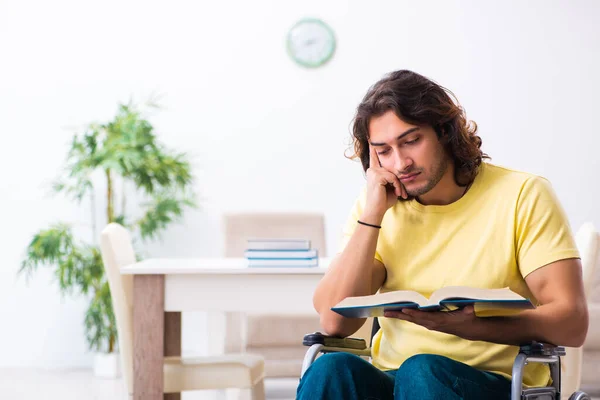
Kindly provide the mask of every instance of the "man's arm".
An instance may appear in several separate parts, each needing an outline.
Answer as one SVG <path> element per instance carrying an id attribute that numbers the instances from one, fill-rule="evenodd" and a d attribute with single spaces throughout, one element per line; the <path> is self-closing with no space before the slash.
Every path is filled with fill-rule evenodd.
<path id="1" fill-rule="evenodd" d="M 588 326 L 588 313 L 582 280 L 581 263 L 579 259 L 566 259 L 549 264 L 530 273 L 525 280 L 532 293 L 541 305 L 534 310 L 527 310 L 513 317 L 495 318 L 478 318 L 478 328 L 474 331 L 475 340 L 484 340 L 499 343 L 518 344 L 534 340 L 572 347 L 578 347 L 583 344 L 587 334 Z"/>
<path id="2" fill-rule="evenodd" d="M 346 297 L 370 295 L 376 293 L 385 280 L 386 274 L 384 265 L 373 257 L 377 240 L 377 234 L 373 228 L 359 225 L 345 250 L 333 260 L 328 271 L 318 285 L 313 298 L 313 304 L 320 317 L 320 324 L 328 335 L 346 337 L 351 335 L 361 328 L 366 319 L 346 318 L 330 310 L 334 306 Z"/>
<path id="3" fill-rule="evenodd" d="M 320 317 L 321 325 L 328 335 L 345 337 L 353 334 L 363 325 L 366 319 L 357 319 L 345 318 L 329 309 L 347 297 L 370 295 L 375 293 L 384 283 L 386 276 L 386 271 L 383 263 L 375 259 L 379 231 L 376 227 L 356 224 L 353 234 L 342 252 L 330 265 L 329 270 L 320 282 L 315 291 L 313 298 L 313 304 Z M 380 225 L 386 211 L 396 203 L 399 196 L 408 197 L 397 176 L 380 167 L 375 149 L 371 145 L 370 150 L 370 165 L 367 171 L 367 183 L 366 204 L 360 214 L 350 218 L 359 217 L 362 222 L 373 225 Z"/>
<path id="4" fill-rule="evenodd" d="M 581 263 L 579 259 L 566 259 L 551 263 L 532 272 L 525 279 L 528 286 L 541 305 L 537 309 L 524 311 L 515 316 L 505 317 L 489 317 L 479 318 L 474 315 L 472 307 L 450 313 L 438 312 L 431 313 L 407 309 L 402 312 L 388 312 L 386 316 L 407 320 L 421 325 L 429 329 L 456 335 L 471 340 L 485 341 L 504 344 L 517 345 L 535 340 L 571 347 L 578 347 L 582 345 L 586 337 L 588 326 L 588 311 L 582 282 Z"/>

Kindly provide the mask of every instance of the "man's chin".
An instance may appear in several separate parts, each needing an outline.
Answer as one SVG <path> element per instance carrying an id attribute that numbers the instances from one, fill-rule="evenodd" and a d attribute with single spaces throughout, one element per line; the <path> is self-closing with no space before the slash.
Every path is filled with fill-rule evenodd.
<path id="1" fill-rule="evenodd" d="M 424 187 L 407 189 L 405 186 L 406 191 L 409 198 L 409 199 L 413 199 L 419 196 L 421 196 L 425 194 L 429 191 L 425 185 Z"/>
<path id="2" fill-rule="evenodd" d="M 429 181 L 424 181 L 420 185 L 415 182 L 409 183 L 407 188 L 407 185 L 403 185 L 408 197 L 407 199 L 403 199 L 402 197 L 398 197 L 398 200 L 402 201 L 405 200 L 411 200 L 416 198 L 425 194 L 431 190 Z"/>

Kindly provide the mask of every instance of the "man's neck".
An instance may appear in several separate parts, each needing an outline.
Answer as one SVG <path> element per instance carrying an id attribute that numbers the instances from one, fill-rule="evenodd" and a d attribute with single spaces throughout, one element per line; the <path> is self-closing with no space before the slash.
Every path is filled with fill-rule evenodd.
<path id="1" fill-rule="evenodd" d="M 424 205 L 448 205 L 460 199 L 464 195 L 468 188 L 456 184 L 454 177 L 454 167 L 451 163 L 446 170 L 443 177 L 433 189 L 421 196 L 418 196 L 417 201 Z"/>

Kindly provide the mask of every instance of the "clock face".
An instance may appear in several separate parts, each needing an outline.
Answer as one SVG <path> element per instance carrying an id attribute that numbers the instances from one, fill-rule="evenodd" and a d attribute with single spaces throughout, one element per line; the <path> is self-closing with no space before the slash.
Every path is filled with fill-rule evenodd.
<path id="1" fill-rule="evenodd" d="M 335 50 L 335 37 L 331 28 L 322 21 L 317 19 L 303 19 L 293 26 L 289 32 L 287 38 L 287 46 L 288 52 L 293 59 L 299 64 L 306 67 L 312 68 L 320 66 L 327 62 L 332 56 Z"/>

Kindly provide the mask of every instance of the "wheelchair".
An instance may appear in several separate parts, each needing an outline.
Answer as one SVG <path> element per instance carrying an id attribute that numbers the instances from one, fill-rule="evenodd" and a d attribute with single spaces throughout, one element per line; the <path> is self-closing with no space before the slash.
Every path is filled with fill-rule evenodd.
<path id="1" fill-rule="evenodd" d="M 566 355 L 565 347 L 539 342 L 531 342 L 520 346 L 520 350 L 513 364 L 511 386 L 511 400 L 561 400 L 561 378 L 560 357 Z M 303 361 L 301 378 L 320 353 L 326 353 L 345 352 L 361 356 L 371 357 L 371 350 L 364 339 L 350 338 L 340 338 L 327 336 L 319 332 L 304 335 L 303 344 L 309 347 Z M 552 381 L 552 386 L 523 389 L 523 367 L 529 363 L 543 363 L 549 365 Z M 570 395 L 569 400 L 591 400 L 591 397 L 582 391 L 578 391 Z M 374 317 L 371 339 L 379 329 L 378 319 Z"/>

